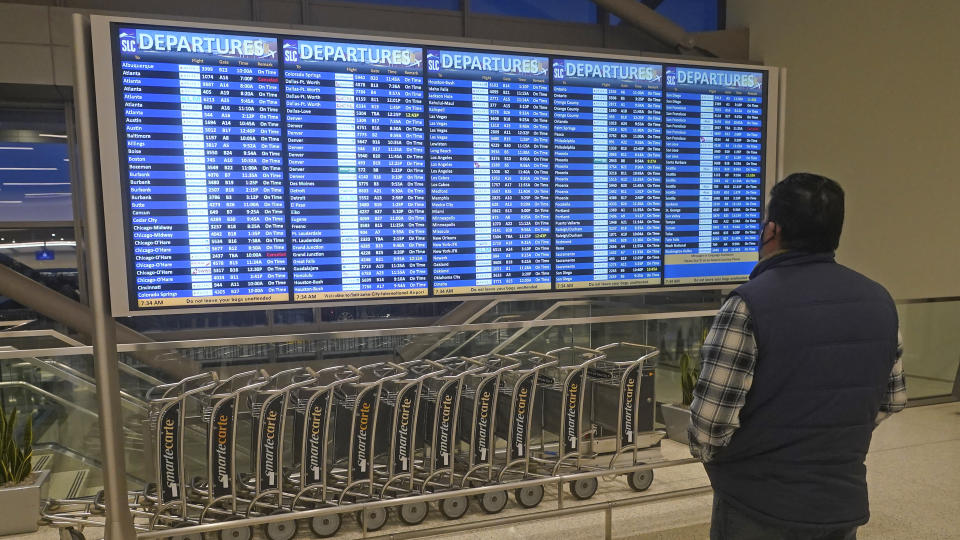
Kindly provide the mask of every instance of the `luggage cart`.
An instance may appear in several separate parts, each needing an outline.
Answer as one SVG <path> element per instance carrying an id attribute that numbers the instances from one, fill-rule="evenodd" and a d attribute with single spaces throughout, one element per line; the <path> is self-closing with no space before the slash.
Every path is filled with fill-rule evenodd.
<path id="1" fill-rule="evenodd" d="M 484 366 L 471 362 L 464 358 L 451 357 L 435 361 L 444 371 L 424 380 L 420 403 L 420 434 L 423 445 L 422 457 L 414 466 L 415 479 L 422 493 L 456 489 L 454 460 L 457 441 L 457 425 L 463 381 L 466 376 L 482 371 Z M 438 502 L 438 510 L 448 519 L 456 519 L 463 516 L 469 505 L 467 497 L 455 494 Z"/>
<path id="2" fill-rule="evenodd" d="M 286 476 L 283 464 L 288 413 L 290 409 L 290 395 L 293 390 L 315 383 L 314 372 L 301 368 L 295 368 L 281 371 L 273 375 L 252 394 L 251 414 L 253 421 L 253 478 L 248 478 L 245 483 L 250 499 L 246 509 L 246 518 L 267 514 L 277 514 L 289 512 L 284 498 L 293 496 L 285 491 Z M 297 523 L 292 521 L 271 522 L 263 527 L 264 531 L 269 540 L 288 540 L 297 534 Z"/>
<path id="3" fill-rule="evenodd" d="M 589 423 L 616 434 L 614 438 L 616 446 L 607 468 L 614 469 L 622 456 L 631 455 L 631 465 L 639 465 L 638 453 L 642 449 L 638 426 L 640 403 L 640 384 L 643 370 L 660 354 L 656 347 L 626 342 L 617 342 L 597 347 L 606 356 L 596 363 L 587 388 L 587 400 L 589 404 Z M 650 487 L 654 476 L 653 470 L 631 472 L 627 477 L 627 483 L 635 491 L 644 491 Z"/>
<path id="4" fill-rule="evenodd" d="M 148 438 L 151 442 L 153 466 L 156 483 L 147 486 L 144 491 L 144 499 L 147 505 L 154 509 L 149 521 L 149 529 L 185 527 L 195 523 L 191 518 L 186 483 L 186 468 L 184 462 L 184 429 L 186 425 L 188 399 L 209 390 L 219 384 L 215 373 L 202 373 L 184 379 L 176 383 L 161 385 L 151 388 L 146 394 L 148 409 Z M 195 538 L 191 535 L 183 538 Z"/>
<path id="5" fill-rule="evenodd" d="M 299 462 L 299 474 L 293 478 L 298 488 L 290 503 L 290 511 L 306 510 L 337 505 L 330 499 L 327 489 L 327 475 L 329 471 L 329 446 L 331 430 L 331 414 L 335 397 L 341 385 L 358 382 L 361 372 L 352 366 L 336 366 L 314 372 L 308 368 L 315 380 L 311 384 L 292 389 L 291 399 L 295 405 L 295 430 L 294 461 Z M 309 527 L 316 536 L 326 538 L 336 534 L 343 522 L 338 514 L 308 519 Z"/>
<path id="6" fill-rule="evenodd" d="M 606 357 L 601 351 L 577 346 L 570 346 L 548 351 L 548 355 L 557 359 L 556 363 L 542 371 L 540 391 L 541 400 L 535 409 L 541 422 L 534 430 L 535 435 L 539 432 L 540 445 L 539 450 L 532 458 L 537 464 L 545 466 L 552 477 L 567 472 L 577 472 L 583 470 L 584 441 L 590 437 L 592 430 L 582 425 L 585 388 L 588 382 L 588 370 Z M 571 493 L 578 499 L 587 499 L 593 496 L 599 486 L 596 478 L 588 478 L 571 483 Z"/>
<path id="7" fill-rule="evenodd" d="M 209 522 L 242 519 L 241 505 L 246 506 L 250 501 L 240 499 L 238 492 L 237 445 L 237 427 L 242 395 L 255 391 L 269 382 L 267 372 L 254 370 L 240 373 L 219 381 L 207 390 L 196 395 L 202 402 L 202 417 L 205 425 L 207 445 L 206 478 L 195 478 L 190 491 L 192 507 L 198 507 L 199 513 L 196 523 L 200 524 Z M 253 532 L 247 526 L 236 529 L 228 529 L 220 532 L 219 538 L 250 538 Z"/>
<path id="8" fill-rule="evenodd" d="M 332 417 L 335 422 L 333 445 L 334 460 L 328 480 L 327 492 L 337 497 L 337 504 L 370 500 L 380 495 L 375 489 L 375 458 L 377 443 L 388 432 L 386 422 L 377 422 L 384 383 L 402 378 L 407 374 L 403 367 L 392 363 L 379 363 L 358 368 L 360 373 L 358 380 L 340 385 L 341 394 L 334 399 L 334 411 Z M 386 508 L 375 508 L 356 513 L 358 521 L 368 532 L 378 530 L 387 522 Z"/>
<path id="9" fill-rule="evenodd" d="M 558 358 L 531 351 L 512 353 L 506 357 L 520 363 L 518 367 L 502 372 L 499 393 L 497 400 L 495 420 L 495 432 L 497 437 L 506 442 L 504 452 L 496 452 L 496 466 L 500 467 L 496 477 L 499 483 L 529 479 L 533 476 L 531 469 L 531 453 L 530 449 L 531 431 L 540 421 L 535 415 L 535 406 L 537 402 L 538 384 L 542 371 L 556 364 Z M 514 495 L 516 502 L 525 508 L 533 508 L 542 501 L 545 488 L 541 485 L 514 489 Z M 506 491 L 498 492 L 503 501 L 506 497 Z"/>
<path id="10" fill-rule="evenodd" d="M 468 446 L 457 454 L 456 463 L 456 476 L 461 488 L 476 487 L 489 484 L 496 480 L 495 460 L 496 444 L 495 436 L 497 403 L 503 374 L 518 368 L 521 362 L 505 356 L 491 354 L 491 355 L 469 358 L 470 362 L 483 366 L 482 370 L 467 374 L 464 379 L 459 418 L 461 429 L 458 430 L 458 439 Z M 507 503 L 506 492 L 488 492 L 476 497 L 485 513 L 492 514 L 502 511 Z"/>
<path id="11" fill-rule="evenodd" d="M 379 422 L 389 422 L 390 429 L 388 433 L 387 465 L 375 467 L 375 482 L 380 491 L 380 498 L 395 497 L 400 498 L 420 493 L 416 488 L 415 462 L 418 452 L 417 435 L 419 423 L 420 403 L 424 381 L 441 375 L 447 370 L 442 364 L 428 360 L 413 360 L 399 365 L 407 371 L 407 375 L 401 378 L 385 382 L 380 404 Z M 425 503 L 402 503 L 394 509 L 402 521 L 409 525 L 419 524 L 427 517 L 429 506 Z M 378 453 L 385 449 L 380 447 Z"/>

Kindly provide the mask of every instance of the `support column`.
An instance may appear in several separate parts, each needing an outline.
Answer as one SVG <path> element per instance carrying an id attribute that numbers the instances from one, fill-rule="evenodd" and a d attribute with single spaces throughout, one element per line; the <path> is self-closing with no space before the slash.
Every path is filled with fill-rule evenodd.
<path id="1" fill-rule="evenodd" d="M 93 345 L 99 412 L 99 423 L 105 498 L 105 540 L 128 540 L 136 537 L 128 502 L 124 455 L 116 332 L 108 296 L 106 251 L 103 220 L 99 167 L 93 86 L 92 47 L 89 21 L 83 14 L 73 14 L 74 46 L 74 92 L 80 167 L 84 183 L 85 225 L 86 230 L 89 297 L 94 322 Z"/>

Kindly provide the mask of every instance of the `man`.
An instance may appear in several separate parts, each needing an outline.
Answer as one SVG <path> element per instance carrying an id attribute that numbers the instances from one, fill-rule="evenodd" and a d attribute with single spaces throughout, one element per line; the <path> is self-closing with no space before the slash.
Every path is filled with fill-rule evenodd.
<path id="1" fill-rule="evenodd" d="M 874 426 L 887 416 L 904 409 L 906 397 L 901 363 L 897 313 L 891 297 L 882 286 L 834 261 L 844 217 L 844 193 L 837 183 L 822 176 L 802 173 L 791 175 L 771 189 L 767 218 L 760 235 L 760 260 L 747 283 L 735 289 L 720 310 L 702 348 L 702 370 L 694 392 L 688 431 L 691 453 L 702 460 L 715 492 L 710 539 L 851 539 L 869 518 L 865 462 Z"/>

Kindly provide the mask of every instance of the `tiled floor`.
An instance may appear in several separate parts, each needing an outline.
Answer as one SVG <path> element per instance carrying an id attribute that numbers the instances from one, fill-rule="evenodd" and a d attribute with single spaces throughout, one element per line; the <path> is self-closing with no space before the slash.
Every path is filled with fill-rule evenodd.
<path id="1" fill-rule="evenodd" d="M 860 539 L 904 540 L 960 538 L 960 403 L 908 409 L 883 423 L 876 430 L 867 463 L 871 498 L 872 520 L 860 530 Z M 711 498 L 708 494 L 614 510 L 613 519 L 614 537 L 642 540 L 704 539 L 708 536 Z M 556 519 L 540 520 L 511 526 L 481 529 L 436 537 L 441 538 L 492 539 L 515 538 L 576 540 L 602 537 L 603 514 L 594 513 Z M 701 466 L 695 464 L 659 470 L 649 494 L 707 485 L 707 480 Z M 602 482 L 600 491 L 589 503 L 635 495 L 622 480 Z M 671 459 L 688 456 L 684 446 L 664 440 L 664 456 Z M 356 538 L 360 533 L 353 520 L 347 520 L 339 538 Z M 540 509 L 556 508 L 556 489 L 549 489 Z M 24 538 L 31 540 L 57 540 L 56 531 L 47 530 Z M 381 535 L 408 530 L 391 518 L 390 524 L 376 534 Z M 443 525 L 444 521 L 434 510 L 424 526 Z M 501 515 L 514 515 L 523 512 L 512 503 Z M 489 519 L 477 510 L 467 515 L 470 520 Z M 87 529 L 87 539 L 100 538 L 101 530 Z M 565 497 L 565 504 L 571 504 L 570 497 Z"/>

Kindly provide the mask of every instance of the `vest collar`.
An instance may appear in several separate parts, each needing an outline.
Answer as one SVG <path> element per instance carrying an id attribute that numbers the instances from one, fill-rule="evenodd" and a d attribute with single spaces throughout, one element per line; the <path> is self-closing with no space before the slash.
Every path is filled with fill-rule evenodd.
<path id="1" fill-rule="evenodd" d="M 759 262 L 754 268 L 749 277 L 751 280 L 771 268 L 779 266 L 787 266 L 822 263 L 835 263 L 835 252 L 827 252 L 813 253 L 801 251 L 787 251 Z"/>

